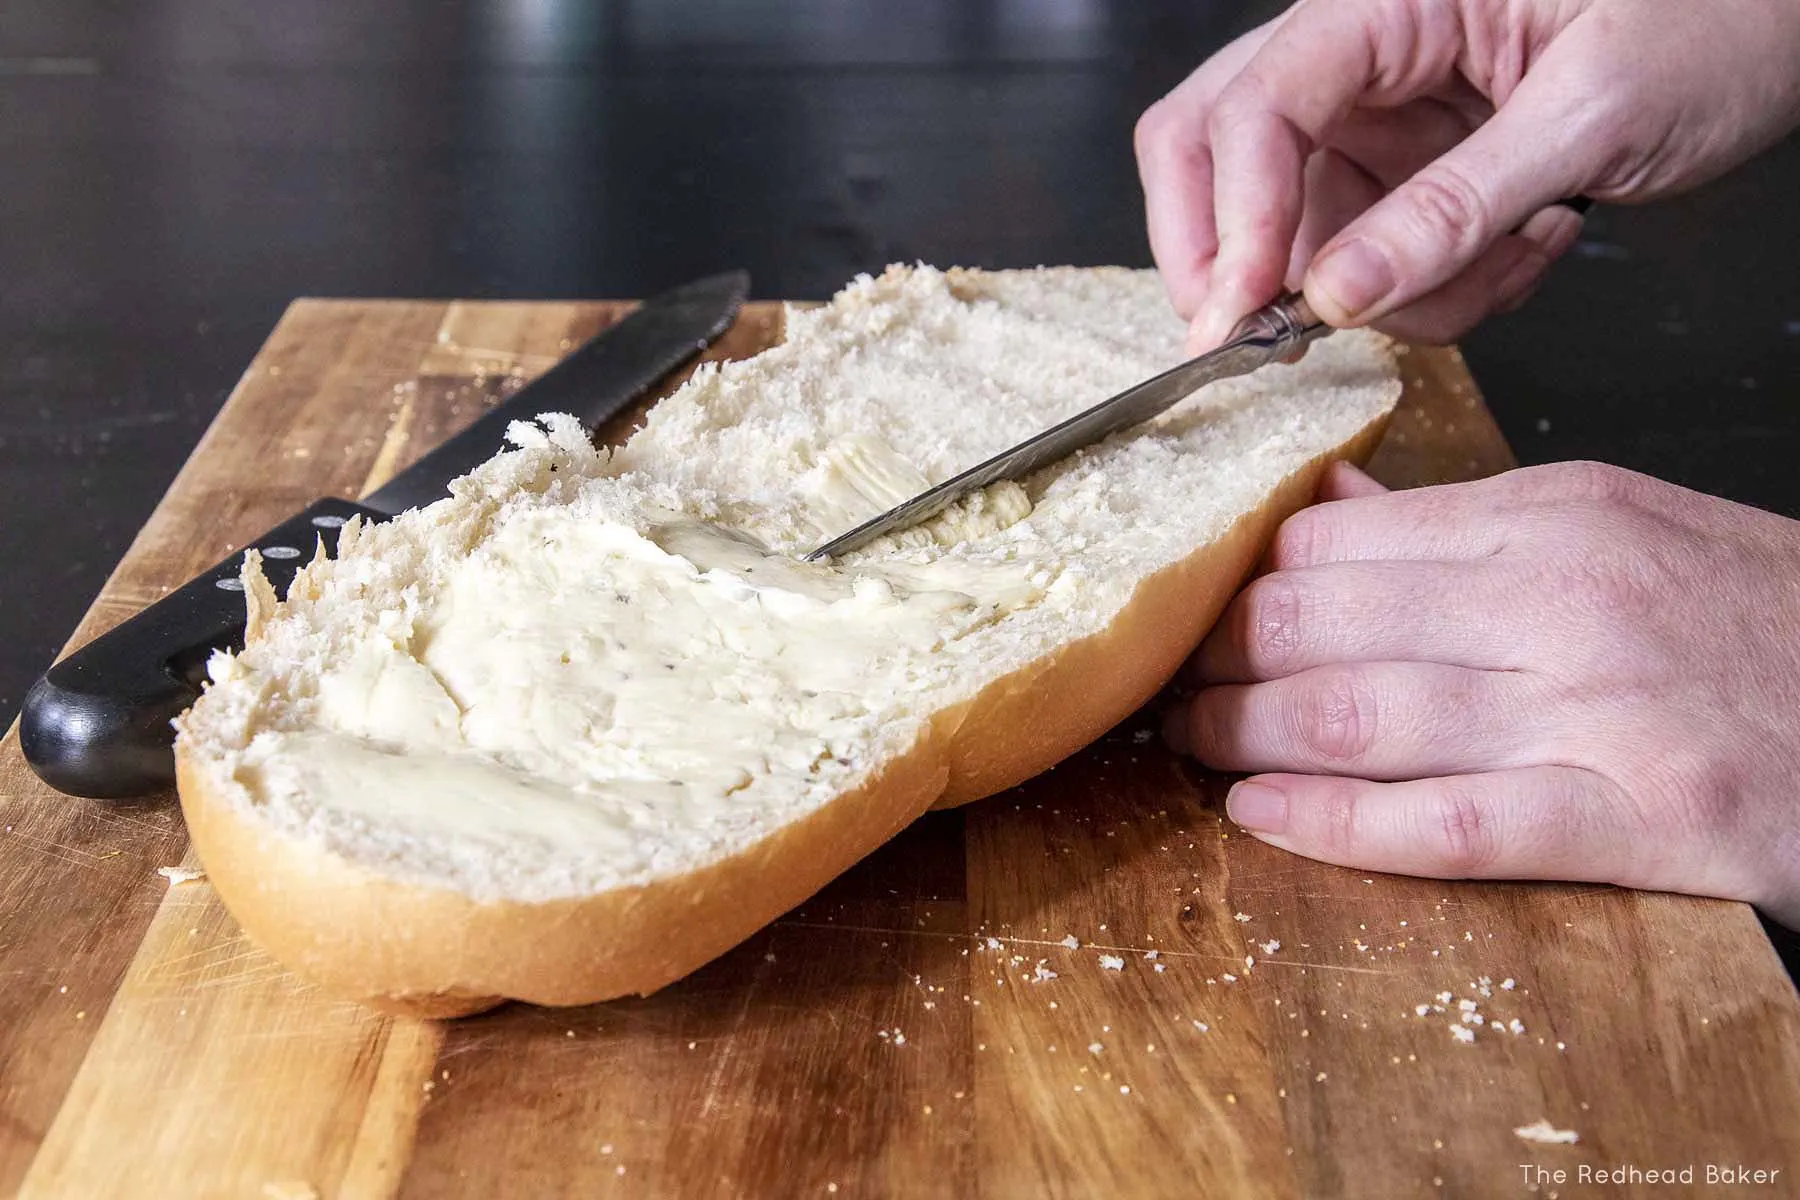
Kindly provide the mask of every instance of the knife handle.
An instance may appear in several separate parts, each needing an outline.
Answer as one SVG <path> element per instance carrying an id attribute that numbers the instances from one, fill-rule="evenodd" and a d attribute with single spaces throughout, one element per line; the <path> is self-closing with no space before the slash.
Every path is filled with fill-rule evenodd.
<path id="1" fill-rule="evenodd" d="M 98 799 L 125 799 L 167 789 L 174 781 L 171 720 L 197 699 L 209 655 L 215 650 L 242 646 L 246 608 L 240 575 L 244 554 L 240 551 L 56 663 L 29 690 L 22 705 L 19 730 L 21 750 L 34 771 L 52 787 L 67 794 Z M 339 529 L 352 516 L 385 521 L 387 514 L 342 499 L 323 499 L 246 546 L 261 551 L 265 575 L 281 596 L 320 540 L 334 554 Z"/>

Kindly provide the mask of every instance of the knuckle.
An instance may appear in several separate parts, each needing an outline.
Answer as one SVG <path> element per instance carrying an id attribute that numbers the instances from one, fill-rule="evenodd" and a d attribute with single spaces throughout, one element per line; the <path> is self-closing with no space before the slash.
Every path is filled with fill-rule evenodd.
<path id="1" fill-rule="evenodd" d="M 1174 139 L 1174 124 L 1170 107 L 1166 101 L 1157 101 L 1148 107 L 1139 117 L 1134 125 L 1133 136 L 1134 151 L 1140 160 L 1150 156 L 1162 149 Z"/>
<path id="2" fill-rule="evenodd" d="M 1253 74 L 1245 73 L 1238 76 L 1220 92 L 1207 115 L 1206 127 L 1209 136 L 1214 142 L 1230 140 L 1234 135 L 1254 129 L 1267 116 L 1268 106 L 1261 92 L 1260 83 Z"/>
<path id="3" fill-rule="evenodd" d="M 1490 206 L 1481 187 L 1459 167 L 1441 160 L 1422 169 L 1405 187 L 1409 218 L 1430 239 L 1449 243 L 1465 253 L 1492 240 L 1494 222 Z"/>
<path id="4" fill-rule="evenodd" d="M 1359 841 L 1360 791 L 1354 781 L 1339 779 L 1317 780 L 1317 794 L 1308 806 L 1308 814 L 1314 823 L 1314 832 L 1320 848 L 1328 860 L 1347 861 L 1355 855 Z"/>
<path id="5" fill-rule="evenodd" d="M 1251 589 L 1245 631 L 1247 656 L 1251 669 L 1260 673 L 1279 672 L 1294 660 L 1301 647 L 1302 602 L 1300 589 L 1292 579 L 1275 574 L 1257 582 Z"/>
<path id="6" fill-rule="evenodd" d="M 1271 548 L 1270 560 L 1277 569 L 1332 561 L 1339 539 L 1333 518 L 1327 515 L 1327 506 L 1316 506 L 1301 511 L 1288 518 L 1278 529 Z"/>
<path id="7" fill-rule="evenodd" d="M 1443 865 L 1447 872 L 1456 875 L 1471 875 L 1480 873 L 1494 863 L 1498 856 L 1498 824 L 1490 797 L 1463 778 L 1451 777 L 1440 781 L 1440 792 L 1435 810 Z"/>
<path id="8" fill-rule="evenodd" d="M 1355 667 L 1320 671 L 1318 676 L 1297 689 L 1291 716 L 1291 728 L 1301 748 L 1324 761 L 1343 763 L 1357 758 L 1367 751 L 1376 734 L 1378 719 L 1376 695 L 1366 675 Z"/>
<path id="9" fill-rule="evenodd" d="M 1602 503 L 1624 503 L 1636 498 L 1641 477 L 1623 468 L 1596 461 L 1574 461 L 1541 469 L 1558 495 L 1562 498 Z"/>

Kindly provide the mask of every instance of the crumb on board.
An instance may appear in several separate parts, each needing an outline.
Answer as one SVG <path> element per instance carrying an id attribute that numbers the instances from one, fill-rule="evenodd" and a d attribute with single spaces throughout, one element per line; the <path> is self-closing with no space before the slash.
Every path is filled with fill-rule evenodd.
<path id="1" fill-rule="evenodd" d="M 1522 1140 L 1542 1144 L 1577 1144 L 1580 1139 L 1576 1131 L 1556 1128 L 1546 1119 L 1541 1118 L 1531 1124 L 1514 1128 L 1513 1133 Z"/>
<path id="2" fill-rule="evenodd" d="M 1121 956 L 1106 954 L 1100 954 L 1098 962 L 1103 969 L 1114 971 L 1122 971 L 1126 961 Z"/>
<path id="3" fill-rule="evenodd" d="M 1059 944 L 1070 950 L 1075 950 L 1080 948 L 1081 942 L 1072 934 L 1067 934 L 1061 940 Z"/>
<path id="4" fill-rule="evenodd" d="M 1475 1034 L 1473 1029 L 1461 1023 L 1450 1023 L 1449 1027 L 1452 1037 L 1459 1042 L 1467 1044 L 1475 1042 Z"/>
<path id="5" fill-rule="evenodd" d="M 261 1189 L 261 1195 L 267 1200 L 319 1200 L 320 1193 L 312 1183 L 302 1180 L 265 1181 Z"/>

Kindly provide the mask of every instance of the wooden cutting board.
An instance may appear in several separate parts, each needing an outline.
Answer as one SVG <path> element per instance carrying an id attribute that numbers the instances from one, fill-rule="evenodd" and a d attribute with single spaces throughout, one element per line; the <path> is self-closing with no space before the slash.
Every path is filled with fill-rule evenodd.
<path id="1" fill-rule="evenodd" d="M 172 797 L 116 808 L 57 796 L 28 774 L 12 731 L 0 747 L 0 1192 L 36 1196 L 1064 1196 L 1589 1195 L 1581 1167 L 1779 1169 L 1778 1183 L 1733 1194 L 1788 1195 L 1800 1173 L 1800 1001 L 1746 906 L 1585 886 L 1458 884 L 1366 875 L 1300 860 L 1235 833 L 1221 815 L 1222 784 L 1165 754 L 1140 718 L 1031 784 L 962 811 L 930 815 L 792 915 L 692 977 L 653 997 L 565 1011 L 515 1006 L 447 1025 L 384 1018 L 316 994 L 243 939 L 204 881 L 172 885 L 157 868 L 194 866 Z M 294 303 L 74 636 L 81 643 L 324 492 L 363 493 L 625 309 L 627 305 L 304 301 Z M 1393 486 L 1485 476 L 1513 461 L 1457 354 L 1414 350 L 1405 357 L 1406 399 L 1373 470 Z M 713 354 L 740 357 L 779 339 L 780 307 L 753 305 Z M 1541 1120 L 1579 1135 L 1578 1144 L 1538 1144 L 1513 1132 Z M 1465 1000 L 1485 1019 L 1466 1044 L 1449 1029 Z M 1645 1185 L 1604 1194 L 1678 1195 L 1683 1188 Z"/>

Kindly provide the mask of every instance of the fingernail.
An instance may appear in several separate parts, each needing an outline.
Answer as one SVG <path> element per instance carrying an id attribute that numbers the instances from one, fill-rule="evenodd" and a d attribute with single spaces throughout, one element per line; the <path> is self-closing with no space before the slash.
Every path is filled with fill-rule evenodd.
<path id="1" fill-rule="evenodd" d="M 1188 726 L 1190 707 L 1186 704 L 1181 704 L 1169 710 L 1164 716 L 1162 724 L 1162 738 L 1167 747 L 1179 755 L 1190 755 L 1192 749 Z"/>
<path id="2" fill-rule="evenodd" d="M 1279 834 L 1285 832 L 1288 824 L 1288 799 L 1284 792 L 1268 786 L 1243 780 L 1232 787 L 1227 798 L 1227 811 L 1232 820 L 1244 829 L 1257 833 Z"/>
<path id="3" fill-rule="evenodd" d="M 1313 266 L 1311 274 L 1317 285 L 1342 311 L 1346 318 L 1355 319 L 1378 303 L 1394 290 L 1396 283 L 1392 265 L 1380 250 L 1365 240 L 1357 238 L 1333 250 Z"/>

